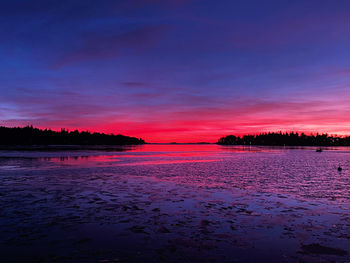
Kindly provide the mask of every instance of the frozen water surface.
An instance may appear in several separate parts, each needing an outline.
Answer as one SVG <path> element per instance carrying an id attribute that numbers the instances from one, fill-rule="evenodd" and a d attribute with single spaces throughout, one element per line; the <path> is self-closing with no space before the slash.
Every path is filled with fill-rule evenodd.
<path id="1" fill-rule="evenodd" d="M 350 262 L 350 147 L 327 148 L 321 153 L 316 152 L 315 148 L 257 147 L 202 145 L 149 145 L 131 147 L 75 149 L 10 151 L 0 150 L 0 262 Z M 340 173 L 336 168 L 340 165 L 344 168 Z"/>

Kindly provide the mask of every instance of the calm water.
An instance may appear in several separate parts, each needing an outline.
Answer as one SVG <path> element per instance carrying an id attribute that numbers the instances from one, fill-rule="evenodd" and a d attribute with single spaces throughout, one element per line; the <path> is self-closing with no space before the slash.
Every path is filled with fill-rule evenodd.
<path id="1" fill-rule="evenodd" d="M 323 198 L 347 202 L 350 201 L 350 147 L 327 148 L 321 153 L 317 153 L 314 147 L 295 148 L 275 147 L 253 147 L 206 145 L 145 145 L 143 146 L 127 147 L 108 152 L 91 150 L 83 151 L 65 151 L 37 152 L 33 151 L 21 152 L 0 151 L 0 173 L 3 177 L 7 174 L 15 174 L 34 173 L 41 170 L 54 173 L 58 170 L 93 169 L 110 173 L 151 177 L 172 181 L 183 184 L 192 184 L 196 186 L 212 188 L 218 187 L 228 189 L 239 188 L 265 192 L 284 193 L 307 198 Z M 339 164 L 344 169 L 340 172 L 336 171 Z"/>
<path id="2" fill-rule="evenodd" d="M 262 262 L 348 262 L 350 242 L 350 148 L 325 148 L 322 153 L 317 153 L 314 148 L 255 147 L 205 145 L 145 145 L 113 149 L 29 151 L 0 151 L 0 262 L 198 262 Z M 340 165 L 344 168 L 340 173 L 336 168 Z"/>

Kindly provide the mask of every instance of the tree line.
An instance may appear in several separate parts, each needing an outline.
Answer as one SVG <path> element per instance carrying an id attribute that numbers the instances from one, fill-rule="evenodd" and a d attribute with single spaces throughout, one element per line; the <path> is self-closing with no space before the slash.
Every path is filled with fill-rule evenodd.
<path id="1" fill-rule="evenodd" d="M 257 145 L 280 146 L 340 146 L 350 146 L 350 136 L 346 136 L 342 137 L 338 136 L 332 136 L 325 134 L 307 135 L 303 133 L 293 132 L 280 133 L 272 132 L 267 133 L 262 133 L 255 135 L 248 135 L 238 136 L 230 135 L 223 137 L 218 140 L 217 144 L 224 145 Z"/>
<path id="2" fill-rule="evenodd" d="M 126 145 L 145 144 L 144 140 L 140 138 L 131 137 L 118 134 L 119 135 L 101 133 L 84 131 L 79 132 L 78 130 L 70 131 L 63 129 L 60 131 L 54 131 L 50 129 L 44 129 L 33 128 L 33 126 L 17 127 L 12 128 L 1 126 L 0 129 L 0 145 Z"/>

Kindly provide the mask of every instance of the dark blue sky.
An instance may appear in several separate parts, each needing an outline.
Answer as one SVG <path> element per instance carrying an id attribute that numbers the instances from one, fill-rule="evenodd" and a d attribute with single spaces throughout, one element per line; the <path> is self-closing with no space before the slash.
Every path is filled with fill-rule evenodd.
<path id="1" fill-rule="evenodd" d="M 12 126 L 32 124 L 39 127 L 58 129 L 62 127 L 121 133 L 142 137 L 149 141 L 187 141 L 200 140 L 215 141 L 218 137 L 232 133 L 254 133 L 264 131 L 286 131 L 325 132 L 350 135 L 350 1 L 185 1 L 144 0 L 110 1 L 1 1 L 0 12 L 0 125 Z"/>

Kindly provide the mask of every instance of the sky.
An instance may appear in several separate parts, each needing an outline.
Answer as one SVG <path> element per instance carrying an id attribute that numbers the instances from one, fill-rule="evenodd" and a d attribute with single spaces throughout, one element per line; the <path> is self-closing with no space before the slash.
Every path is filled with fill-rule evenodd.
<path id="1" fill-rule="evenodd" d="M 57 130 L 61 128 L 85 130 L 141 137 L 148 142 L 216 142 L 220 137 L 231 134 L 239 135 L 273 131 L 296 131 L 309 133 L 350 134 L 350 1 L 332 0 L 263 0 L 126 0 L 100 1 L 78 0 L 2 0 L 0 6 L 0 126 L 19 126 L 30 125 Z"/>

